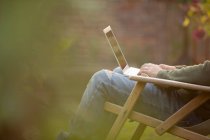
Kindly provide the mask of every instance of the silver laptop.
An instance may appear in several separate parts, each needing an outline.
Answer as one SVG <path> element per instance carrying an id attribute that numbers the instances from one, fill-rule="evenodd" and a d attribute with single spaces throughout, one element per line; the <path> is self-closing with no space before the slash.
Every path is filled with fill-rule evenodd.
<path id="1" fill-rule="evenodd" d="M 119 65 L 123 71 L 123 75 L 124 74 L 128 76 L 136 76 L 139 72 L 140 74 L 140 69 L 133 67 L 129 67 L 129 66 L 123 54 L 121 49 L 115 36 L 110 26 L 106 27 L 103 31 L 104 32 L 107 39 L 111 47 L 115 57 Z"/>

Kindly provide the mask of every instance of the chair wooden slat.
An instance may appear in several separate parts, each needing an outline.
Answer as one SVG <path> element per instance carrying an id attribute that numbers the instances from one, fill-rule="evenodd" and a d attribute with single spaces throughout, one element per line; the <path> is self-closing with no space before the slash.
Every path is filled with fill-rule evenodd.
<path id="1" fill-rule="evenodd" d="M 194 140 L 210 140 L 210 138 L 188 130 L 181 127 L 175 126 L 173 126 L 168 132 L 172 134 L 185 139 Z M 157 119 L 143 114 L 138 112 L 132 111 L 129 116 L 129 118 L 133 120 L 144 124 L 151 127 L 155 128 L 163 122 L 163 121 Z M 121 106 L 108 102 L 106 102 L 104 106 L 104 108 L 105 110 L 113 113 L 117 115 L 118 114 L 121 112 L 122 108 Z"/>
<path id="2" fill-rule="evenodd" d="M 172 134 L 186 139 L 195 140 L 199 139 L 200 140 L 210 140 L 210 138 L 209 138 L 205 136 L 183 128 L 175 126 L 175 124 L 185 117 L 187 115 L 205 102 L 210 99 L 210 88 L 209 86 L 205 86 L 187 83 L 169 80 L 155 78 L 140 76 L 131 76 L 130 79 L 133 80 L 137 81 L 137 82 L 131 93 L 125 103 L 123 107 L 121 107 L 114 105 L 110 103 L 105 103 L 105 110 L 109 111 L 118 115 L 108 135 L 106 140 L 115 140 L 121 129 L 128 117 L 139 122 L 144 124 L 148 126 L 154 127 L 159 134 L 163 134 L 164 132 L 168 132 Z M 181 88 L 193 90 L 202 91 L 202 94 L 192 100 L 184 106 L 178 111 L 173 115 L 163 122 L 163 121 L 132 111 L 134 106 L 136 103 L 146 83 L 153 83 L 159 85 L 165 85 L 178 88 Z M 138 129 L 137 129 L 135 134 L 132 138 L 137 139 L 142 135 L 137 133 Z"/>
<path id="3" fill-rule="evenodd" d="M 129 78 L 132 80 L 148 83 L 153 83 L 159 85 L 164 85 L 180 88 L 188 89 L 193 90 L 197 90 L 205 92 L 210 92 L 210 86 L 205 86 L 193 84 L 182 82 L 169 80 L 156 78 L 141 76 L 130 76 Z"/>

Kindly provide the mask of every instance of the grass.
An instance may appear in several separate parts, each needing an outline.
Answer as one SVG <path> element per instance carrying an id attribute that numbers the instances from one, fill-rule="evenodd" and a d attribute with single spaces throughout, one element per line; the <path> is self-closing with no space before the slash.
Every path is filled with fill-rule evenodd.
<path id="1" fill-rule="evenodd" d="M 168 139 L 173 140 L 183 140 L 183 139 L 176 136 L 172 135 L 168 133 L 164 134 L 165 135 L 160 136 L 156 134 L 153 128 L 149 127 L 147 127 L 142 136 L 142 139 L 145 140 L 170 140 Z M 136 126 L 137 128 L 138 123 L 136 122 L 131 122 L 127 121 L 121 131 L 119 135 L 117 140 L 126 140 L 130 139 L 135 130 Z"/>

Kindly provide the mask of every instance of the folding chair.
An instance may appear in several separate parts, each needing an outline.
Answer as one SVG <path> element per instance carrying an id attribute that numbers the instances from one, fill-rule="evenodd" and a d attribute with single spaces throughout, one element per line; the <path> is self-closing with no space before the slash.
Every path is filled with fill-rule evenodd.
<path id="1" fill-rule="evenodd" d="M 157 134 L 161 135 L 167 132 L 171 134 L 185 139 L 194 140 L 210 140 L 209 136 L 206 136 L 210 134 L 210 119 L 197 125 L 191 127 L 187 127 L 183 128 L 183 127 L 176 126 L 177 123 L 190 113 L 210 99 L 210 87 L 192 84 L 181 82 L 162 79 L 148 77 L 140 76 L 131 76 L 130 79 L 137 81 L 137 82 L 130 94 L 123 107 L 109 102 L 106 102 L 104 106 L 105 110 L 113 113 L 118 115 L 108 135 L 106 140 L 115 140 L 117 137 L 126 120 L 129 118 L 140 123 L 132 136 L 132 140 L 139 140 L 144 131 L 147 126 L 153 127 L 156 131 Z M 159 120 L 150 116 L 145 115 L 141 113 L 133 111 L 133 108 L 140 95 L 142 90 L 143 90 L 146 83 L 153 83 L 159 85 L 165 85 L 180 88 L 192 90 L 202 91 L 201 93 L 186 104 L 176 112 L 164 121 Z"/>

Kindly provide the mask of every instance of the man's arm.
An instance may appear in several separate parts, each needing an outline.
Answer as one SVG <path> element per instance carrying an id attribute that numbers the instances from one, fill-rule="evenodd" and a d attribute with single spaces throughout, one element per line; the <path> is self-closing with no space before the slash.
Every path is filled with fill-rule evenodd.
<path id="1" fill-rule="evenodd" d="M 141 73 L 144 73 L 151 77 L 155 77 L 165 79 L 178 81 L 190 83 L 203 85 L 210 86 L 210 61 L 206 61 L 202 64 L 190 66 L 185 66 L 177 69 L 175 66 L 170 66 L 163 64 L 158 65 L 149 63 L 145 64 L 141 67 Z"/>
<path id="2" fill-rule="evenodd" d="M 210 86 L 210 61 L 206 61 L 202 64 L 190 66 L 186 66 L 182 68 L 173 70 L 161 70 L 157 73 L 156 77 L 159 78 L 165 79 L 178 81 L 190 83 L 203 85 Z"/>

